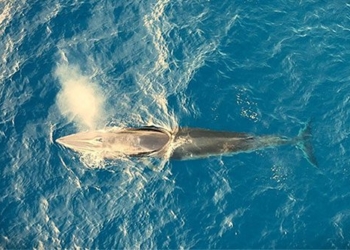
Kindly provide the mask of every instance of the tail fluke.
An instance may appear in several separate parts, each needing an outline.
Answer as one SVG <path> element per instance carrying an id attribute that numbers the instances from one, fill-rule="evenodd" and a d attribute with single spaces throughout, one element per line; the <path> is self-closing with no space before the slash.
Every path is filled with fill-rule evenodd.
<path id="1" fill-rule="evenodd" d="M 318 164 L 316 159 L 311 141 L 312 134 L 311 131 L 311 126 L 310 122 L 308 122 L 305 127 L 301 130 L 298 136 L 298 141 L 297 145 L 303 152 L 305 157 L 312 166 L 318 167 Z"/>

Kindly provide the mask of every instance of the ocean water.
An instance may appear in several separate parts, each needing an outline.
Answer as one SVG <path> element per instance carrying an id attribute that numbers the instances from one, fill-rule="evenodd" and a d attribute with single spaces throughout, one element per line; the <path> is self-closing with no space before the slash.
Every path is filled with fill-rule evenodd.
<path id="1" fill-rule="evenodd" d="M 0 45 L 1 51 L 0 78 L 0 123 L 1 161 L 0 204 L 0 248 L 69 248 L 132 249 L 327 248 L 337 249 L 350 248 L 350 157 L 349 150 L 350 117 L 350 4 L 346 1 L 201 1 L 162 0 L 124 1 L 13 0 L 0 2 Z M 317 169 L 304 158 L 302 151 L 295 146 L 286 146 L 247 153 L 189 161 L 168 161 L 128 158 L 109 161 L 97 161 L 80 155 L 58 146 L 55 140 L 64 135 L 107 126 L 132 127 L 155 125 L 171 130 L 179 126 L 200 127 L 211 129 L 295 137 L 309 120 L 312 127 L 312 142 L 319 165 Z M 149 165 L 156 165 L 159 171 L 152 171 Z"/>

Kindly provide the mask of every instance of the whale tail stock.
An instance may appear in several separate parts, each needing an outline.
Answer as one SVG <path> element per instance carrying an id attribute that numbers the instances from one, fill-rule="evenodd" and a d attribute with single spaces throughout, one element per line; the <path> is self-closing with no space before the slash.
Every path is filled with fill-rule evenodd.
<path id="1" fill-rule="evenodd" d="M 297 139 L 297 147 L 301 149 L 303 152 L 305 157 L 308 161 L 309 163 L 315 167 L 318 167 L 318 163 L 314 153 L 314 151 L 311 140 L 312 140 L 311 122 L 309 121 L 308 121 L 304 128 L 300 130 L 299 134 L 296 139 Z"/>

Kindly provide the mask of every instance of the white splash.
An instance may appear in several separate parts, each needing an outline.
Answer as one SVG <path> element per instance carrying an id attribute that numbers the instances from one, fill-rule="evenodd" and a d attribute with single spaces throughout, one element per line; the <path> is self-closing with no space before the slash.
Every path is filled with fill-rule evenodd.
<path id="1" fill-rule="evenodd" d="M 56 69 L 55 73 L 58 78 L 61 85 L 61 90 L 58 95 L 56 101 L 59 109 L 63 116 L 64 116 L 70 121 L 74 120 L 79 130 L 88 129 L 96 129 L 103 122 L 105 117 L 104 113 L 104 104 L 105 102 L 103 93 L 100 89 L 99 86 L 88 77 L 83 75 L 78 67 L 66 64 L 61 64 Z"/>

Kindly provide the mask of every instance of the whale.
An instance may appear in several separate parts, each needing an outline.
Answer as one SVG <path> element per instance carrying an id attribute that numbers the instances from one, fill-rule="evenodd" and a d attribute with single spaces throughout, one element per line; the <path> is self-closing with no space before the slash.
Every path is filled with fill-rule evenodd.
<path id="1" fill-rule="evenodd" d="M 300 148 L 311 165 L 317 167 L 318 165 L 311 142 L 311 127 L 309 122 L 295 137 L 290 137 L 271 135 L 256 135 L 240 132 L 208 130 L 204 128 L 190 128 L 188 127 L 178 128 L 173 131 L 169 131 L 163 128 L 154 126 L 148 126 L 136 128 L 130 128 L 108 127 L 98 130 L 92 130 L 73 134 L 59 138 L 55 141 L 59 144 L 80 154 L 93 154 L 106 159 L 117 159 L 123 157 L 152 157 L 179 160 L 188 160 L 218 156 L 222 156 L 254 151 L 274 147 L 286 145 L 295 145 Z"/>

